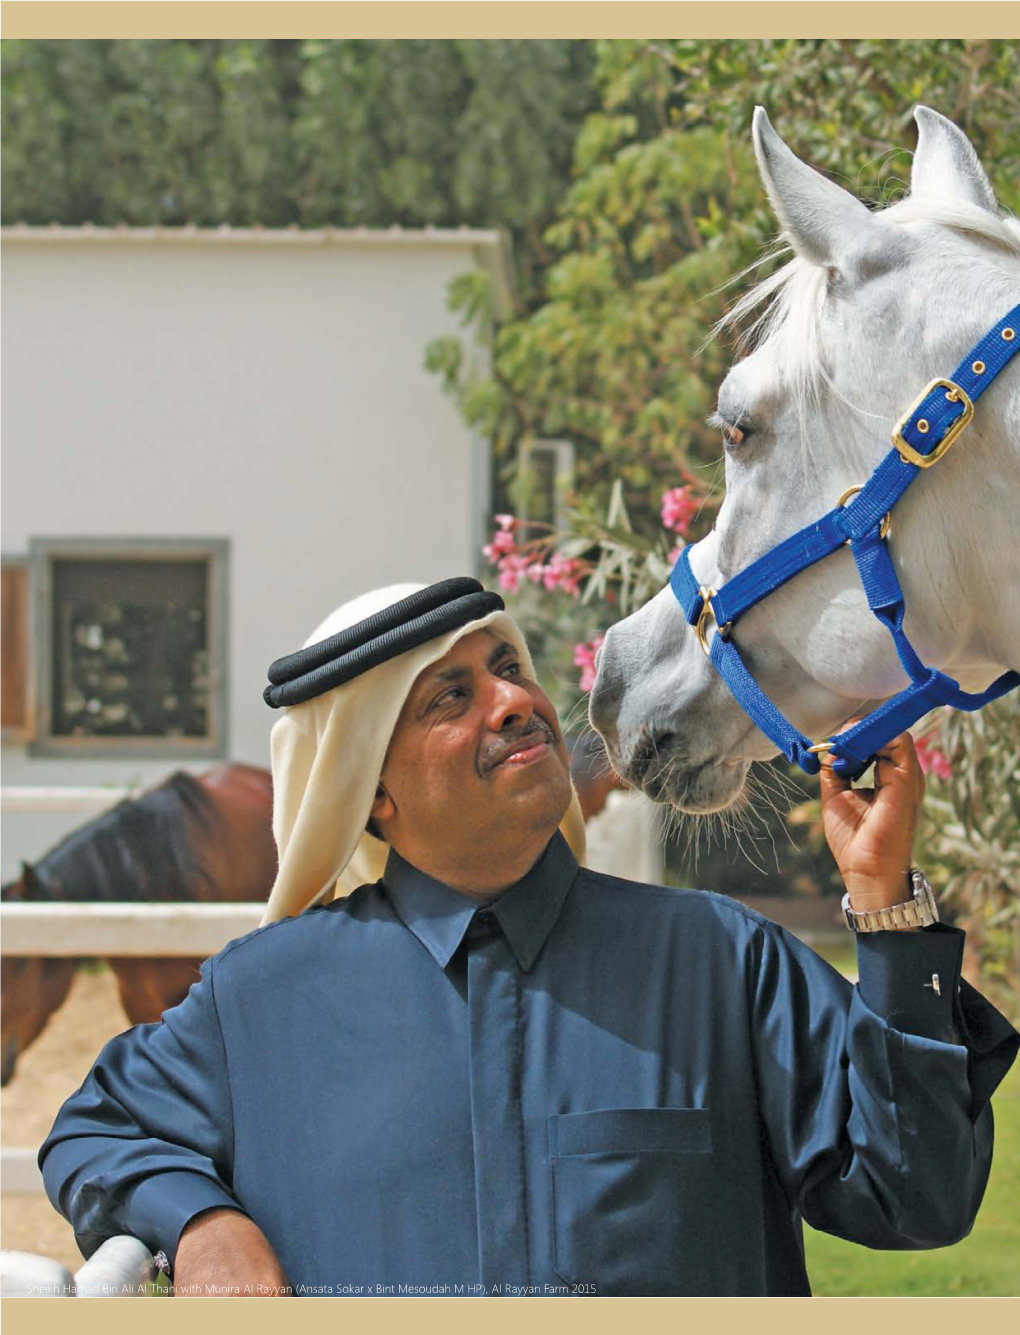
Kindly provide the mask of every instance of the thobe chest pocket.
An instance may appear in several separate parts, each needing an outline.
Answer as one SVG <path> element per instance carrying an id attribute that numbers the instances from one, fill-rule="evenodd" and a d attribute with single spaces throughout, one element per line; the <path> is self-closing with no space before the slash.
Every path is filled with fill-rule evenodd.
<path id="1" fill-rule="evenodd" d="M 548 1133 L 552 1186 L 554 1269 L 567 1284 L 602 1295 L 658 1295 L 696 1292 L 705 1262 L 705 1210 L 710 1208 L 713 1171 L 711 1113 L 705 1108 L 669 1108 L 661 1109 L 614 1109 L 549 1116 Z"/>

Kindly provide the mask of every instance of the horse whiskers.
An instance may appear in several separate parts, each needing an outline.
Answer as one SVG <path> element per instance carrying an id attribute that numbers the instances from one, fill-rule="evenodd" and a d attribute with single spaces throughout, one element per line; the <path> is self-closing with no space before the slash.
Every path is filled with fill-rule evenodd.
<path id="1" fill-rule="evenodd" d="M 561 730 L 565 734 L 571 731 L 577 718 L 583 716 L 585 720 L 585 724 L 578 735 L 583 739 L 596 732 L 587 719 L 588 696 L 584 695 L 573 706 L 561 726 Z"/>
<path id="2" fill-rule="evenodd" d="M 685 863 L 689 862 L 693 871 L 697 872 L 700 850 L 701 821 L 682 810 L 674 809 L 678 822 L 676 832 L 678 836 L 685 831 L 684 845 L 682 855 L 682 859 Z"/>
<path id="3" fill-rule="evenodd" d="M 734 814 L 730 828 L 733 834 L 737 853 L 741 854 L 762 876 L 767 874 L 765 868 L 758 862 L 744 842 L 742 835 L 753 845 L 757 845 L 760 836 L 756 835 L 749 824 L 742 822 L 738 823 Z"/>
<path id="4" fill-rule="evenodd" d="M 682 844 L 681 857 L 693 873 L 697 871 L 704 837 L 704 849 L 707 854 L 717 845 L 721 852 L 733 844 L 734 856 L 743 857 L 761 876 L 769 875 L 762 852 L 767 842 L 770 852 L 768 859 L 777 871 L 782 870 L 776 843 L 766 811 L 782 817 L 790 806 L 805 795 L 791 780 L 778 772 L 771 779 L 749 771 L 747 787 L 732 806 L 719 812 L 698 814 L 686 812 L 680 807 L 671 807 L 662 823 L 661 842 L 673 839 Z M 671 777 L 676 765 L 664 764 L 656 776 Z M 787 828 L 786 836 L 794 849 L 797 845 Z"/>
<path id="5" fill-rule="evenodd" d="M 771 850 L 772 860 L 777 872 L 781 869 L 775 840 L 767 818 L 754 805 L 754 792 L 749 792 L 741 807 L 741 813 L 746 823 L 746 829 L 755 846 L 767 837 Z M 766 803 L 771 810 L 778 813 L 774 803 L 766 796 Z M 752 864 L 757 866 L 744 848 L 740 849 Z M 764 868 L 758 867 L 762 874 L 766 874 Z"/>
<path id="6" fill-rule="evenodd" d="M 747 780 L 748 805 L 753 809 L 754 800 L 758 799 L 782 821 L 785 834 L 792 848 L 796 848 L 796 844 L 784 818 L 793 805 L 792 795 L 782 789 L 770 788 L 762 777 L 749 772 Z M 766 819 L 761 813 L 755 813 L 768 831 L 774 847 L 774 840 Z M 778 804 L 785 801 L 785 809 Z"/>
<path id="7" fill-rule="evenodd" d="M 675 794 L 678 805 L 668 807 L 660 824 L 658 839 L 663 846 L 670 840 L 679 844 L 682 861 L 696 873 L 703 846 L 706 853 L 717 847 L 722 851 L 733 845 L 734 856 L 741 856 L 761 875 L 768 875 L 766 861 L 781 871 L 777 845 L 768 813 L 782 819 L 794 804 L 804 799 L 805 793 L 792 779 L 774 766 L 762 765 L 749 769 L 745 788 L 732 806 L 720 812 L 699 814 L 682 810 L 686 789 Z M 675 778 L 678 763 L 671 757 L 660 757 L 653 737 L 652 750 L 657 763 L 649 778 L 665 787 Z M 796 841 L 783 821 L 784 832 L 791 848 L 796 848 Z"/>
<path id="8" fill-rule="evenodd" d="M 803 789 L 791 778 L 781 770 L 770 764 L 766 764 L 752 767 L 748 774 L 748 781 L 755 790 L 765 789 L 780 800 L 786 802 L 788 810 L 805 799 L 806 795 Z"/>
<path id="9" fill-rule="evenodd" d="M 749 819 L 747 810 L 737 805 L 717 814 L 721 849 L 726 849 L 732 836 L 736 854 L 741 856 L 763 875 L 765 871 L 752 852 L 761 837 L 757 832 Z"/>

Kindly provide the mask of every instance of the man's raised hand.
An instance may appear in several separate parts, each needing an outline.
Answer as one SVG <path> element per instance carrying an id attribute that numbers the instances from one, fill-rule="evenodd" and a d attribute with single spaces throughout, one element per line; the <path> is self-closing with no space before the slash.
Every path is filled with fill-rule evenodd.
<path id="1" fill-rule="evenodd" d="M 865 912 L 904 902 L 910 898 L 908 878 L 914 840 L 926 785 L 910 734 L 906 732 L 888 742 L 876 757 L 873 788 L 853 788 L 849 780 L 838 777 L 824 760 L 820 775 L 823 829 L 856 911 Z"/>

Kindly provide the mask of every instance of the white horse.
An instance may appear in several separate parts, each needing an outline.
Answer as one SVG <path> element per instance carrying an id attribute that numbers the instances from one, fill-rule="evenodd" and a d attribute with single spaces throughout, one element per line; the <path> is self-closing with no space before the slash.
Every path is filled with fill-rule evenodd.
<path id="1" fill-rule="evenodd" d="M 1002 212 L 969 140 L 950 121 L 926 107 L 916 108 L 919 135 L 908 197 L 876 212 L 796 158 L 758 107 L 751 129 L 761 177 L 795 258 L 737 303 L 736 319 L 766 302 L 755 351 L 732 367 L 719 391 L 717 421 L 724 437 L 726 493 L 714 530 L 691 549 L 691 568 L 700 584 L 714 588 L 798 529 L 832 509 L 845 489 L 863 483 L 890 448 L 890 431 L 934 377 L 947 377 L 970 348 L 1020 299 L 1020 223 Z M 1020 361 L 1012 362 L 976 404 L 973 422 L 942 460 L 920 474 L 894 509 L 889 543 L 906 604 L 905 631 L 922 659 L 976 693 L 1006 670 L 1020 668 Z M 668 586 L 636 613 L 611 628 L 601 649 L 588 712 L 618 772 L 653 798 L 697 814 L 723 810 L 739 797 L 751 762 L 776 756 L 776 748 L 744 713 L 701 650 Z M 806 736 L 832 735 L 850 716 L 895 694 L 908 683 L 887 631 L 870 612 L 851 555 L 845 547 L 801 574 L 742 616 L 731 633 L 757 683 Z"/>

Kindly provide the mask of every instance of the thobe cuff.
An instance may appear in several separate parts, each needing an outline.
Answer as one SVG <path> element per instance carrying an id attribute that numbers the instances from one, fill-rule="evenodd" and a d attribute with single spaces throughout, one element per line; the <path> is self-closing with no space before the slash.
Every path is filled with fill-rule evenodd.
<path id="1" fill-rule="evenodd" d="M 901 1032 L 968 1048 L 968 1071 L 972 1097 L 972 1115 L 976 1117 L 1008 1070 L 1020 1046 L 1020 1036 L 1006 1018 L 960 976 L 965 932 L 942 923 L 917 931 L 883 931 L 858 935 L 859 992 L 867 1007 Z"/>
<path id="2" fill-rule="evenodd" d="M 155 1174 L 142 1180 L 126 1196 L 123 1214 L 126 1228 L 155 1251 L 162 1249 L 173 1264 L 181 1234 L 188 1223 L 199 1214 L 213 1208 L 230 1208 L 241 1212 L 241 1207 L 227 1189 L 204 1174 L 185 1170 L 175 1170 Z"/>
<path id="3" fill-rule="evenodd" d="M 860 994 L 869 1009 L 902 1032 L 943 1042 L 962 1043 L 965 1037 L 953 1033 L 965 933 L 944 923 L 916 931 L 891 930 L 858 934 L 857 943 Z"/>

